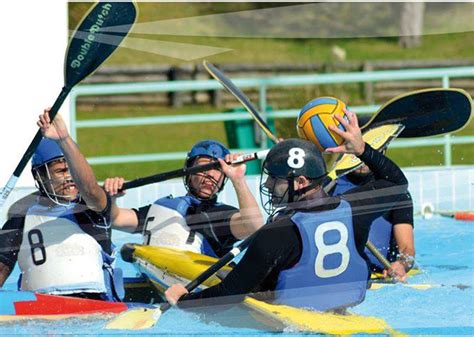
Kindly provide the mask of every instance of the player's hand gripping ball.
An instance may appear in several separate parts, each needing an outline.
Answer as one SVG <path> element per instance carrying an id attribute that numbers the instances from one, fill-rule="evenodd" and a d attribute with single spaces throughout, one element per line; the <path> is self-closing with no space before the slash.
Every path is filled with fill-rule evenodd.
<path id="1" fill-rule="evenodd" d="M 314 143 L 322 152 L 327 148 L 340 146 L 345 140 L 328 128 L 332 125 L 340 129 L 345 131 L 343 125 L 333 116 L 339 115 L 348 120 L 344 112 L 346 105 L 345 103 L 338 99 L 333 97 L 319 97 L 306 104 L 301 110 L 298 116 L 297 123 L 297 131 L 299 136 Z"/>

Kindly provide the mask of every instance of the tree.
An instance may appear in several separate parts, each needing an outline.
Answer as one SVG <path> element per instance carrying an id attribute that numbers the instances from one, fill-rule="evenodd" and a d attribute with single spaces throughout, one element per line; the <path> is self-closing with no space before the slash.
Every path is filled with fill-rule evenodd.
<path id="1" fill-rule="evenodd" d="M 399 45 L 405 48 L 412 48 L 420 45 L 423 27 L 423 18 L 425 6 L 425 2 L 407 2 L 403 4 L 401 9 L 399 37 Z"/>

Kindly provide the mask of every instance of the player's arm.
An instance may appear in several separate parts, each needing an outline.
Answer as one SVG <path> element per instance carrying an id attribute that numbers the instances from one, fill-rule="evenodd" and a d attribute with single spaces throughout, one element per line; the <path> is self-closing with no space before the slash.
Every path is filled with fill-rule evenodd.
<path id="1" fill-rule="evenodd" d="M 121 208 L 116 205 L 116 200 L 125 194 L 125 191 L 120 191 L 124 183 L 124 179 L 120 177 L 116 177 L 112 178 L 107 178 L 104 182 L 104 189 L 112 198 L 111 215 L 112 223 L 112 227 L 115 229 L 127 232 L 134 233 L 138 230 L 139 220 L 136 212 L 132 209 L 125 208 Z"/>
<path id="2" fill-rule="evenodd" d="M 390 222 L 394 224 L 393 229 L 393 233 L 398 252 L 397 260 L 392 263 L 392 270 L 399 270 L 399 272 L 403 276 L 413 267 L 415 254 L 414 237 L 413 202 L 410 194 L 406 193 L 399 203 L 399 207 L 392 210 L 390 218 Z"/>
<path id="3" fill-rule="evenodd" d="M 39 116 L 39 120 L 36 124 L 40 127 L 44 137 L 51 139 L 57 142 L 63 152 L 71 174 L 74 181 L 77 186 L 82 198 L 90 209 L 100 212 L 107 208 L 107 197 L 105 192 L 98 184 L 95 176 L 91 167 L 79 149 L 77 145 L 70 136 L 62 117 L 58 114 L 51 123 L 49 113 L 49 109 L 45 109 L 43 114 Z"/>
<path id="4" fill-rule="evenodd" d="M 12 270 L 6 265 L 0 262 L 0 288 L 1 288 L 10 275 Z"/>
<path id="5" fill-rule="evenodd" d="M 354 154 L 360 158 L 372 171 L 376 179 L 384 179 L 396 185 L 403 186 L 406 192 L 408 181 L 400 168 L 388 158 L 380 152 L 373 149 L 367 144 L 363 140 L 360 128 L 355 114 L 351 111 L 345 110 L 349 123 L 340 116 L 335 114 L 335 118 L 344 126 L 345 131 L 333 126 L 329 126 L 330 130 L 336 133 L 346 141 L 343 144 L 337 147 L 326 149 L 326 152 L 333 153 L 349 153 Z"/>
<path id="6" fill-rule="evenodd" d="M 357 228 L 355 235 L 358 252 L 363 256 L 364 246 L 367 241 L 371 222 L 377 218 L 385 214 L 388 210 L 392 209 L 407 191 L 408 182 L 405 176 L 399 167 L 381 153 L 375 150 L 363 141 L 360 128 L 355 114 L 345 109 L 349 122 L 339 116 L 335 116 L 344 127 L 345 131 L 339 129 L 330 125 L 330 130 L 341 136 L 345 141 L 343 144 L 337 147 L 326 149 L 327 152 L 334 153 L 351 153 L 356 155 L 370 168 L 377 180 L 373 183 L 355 188 L 342 196 L 350 203 L 353 211 L 353 217 L 354 227 Z"/>
<path id="7" fill-rule="evenodd" d="M 260 210 L 255 198 L 251 192 L 245 178 L 246 164 L 234 165 L 227 165 L 226 162 L 231 162 L 237 158 L 239 154 L 226 155 L 225 161 L 220 159 L 219 159 L 223 172 L 231 181 L 236 192 L 239 205 L 239 212 L 232 215 L 230 223 L 230 228 L 234 237 L 241 240 L 246 238 L 263 226 L 263 218 Z"/>
<path id="8" fill-rule="evenodd" d="M 18 254 L 22 241 L 22 235 L 24 224 L 24 217 L 13 217 L 6 222 L 0 232 L 0 286 L 1 288 L 11 273 L 17 261 Z"/>
<path id="9" fill-rule="evenodd" d="M 185 296 L 180 304 L 180 308 L 186 308 L 201 307 L 204 305 L 213 305 L 237 303 L 243 300 L 246 294 L 257 291 L 274 290 L 261 288 L 263 282 L 267 279 L 270 274 L 277 274 L 282 270 L 290 268 L 299 260 L 302 249 L 300 242 L 300 238 L 296 228 L 288 218 L 283 220 L 266 226 L 256 235 L 242 259 L 226 277 L 223 281 L 216 285 L 199 292 L 193 292 Z M 180 284 L 175 284 L 169 288 L 165 293 L 166 298 L 171 304 L 175 304 L 179 298 L 187 293 L 186 289 Z M 205 303 L 198 300 L 205 300 Z"/>
<path id="10" fill-rule="evenodd" d="M 393 228 L 394 233 L 394 237 L 398 247 L 399 253 L 398 261 L 402 264 L 406 271 L 409 271 L 413 266 L 415 253 L 413 229 L 413 225 L 405 223 L 397 224 Z"/>

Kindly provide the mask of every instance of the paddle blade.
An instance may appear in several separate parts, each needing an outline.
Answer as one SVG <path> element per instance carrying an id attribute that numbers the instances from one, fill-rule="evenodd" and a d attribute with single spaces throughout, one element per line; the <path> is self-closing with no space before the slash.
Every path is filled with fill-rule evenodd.
<path id="1" fill-rule="evenodd" d="M 98 2 L 83 19 L 79 25 L 70 41 L 67 54 L 65 61 L 65 86 L 70 88 L 92 73 L 111 55 L 128 33 L 136 20 L 137 10 L 135 6 L 132 2 Z M 107 32 L 108 28 L 120 26 L 120 29 L 114 29 L 114 32 Z"/>
<path id="2" fill-rule="evenodd" d="M 120 314 L 116 317 L 106 324 L 105 329 L 130 330 L 139 330 L 152 328 L 157 322 L 161 316 L 161 311 L 159 308 L 155 309 L 139 308 L 131 309 Z"/>
<path id="3" fill-rule="evenodd" d="M 273 142 L 278 143 L 278 138 L 273 134 L 271 130 L 267 124 L 262 118 L 257 110 L 252 104 L 245 94 L 225 75 L 217 68 L 212 64 L 206 61 L 203 61 L 203 65 L 210 75 L 215 79 L 230 93 L 236 98 L 237 98 L 250 114 L 253 117 L 255 121 L 265 133 Z"/>
<path id="4" fill-rule="evenodd" d="M 470 121 L 472 110 L 472 99 L 468 93 L 461 89 L 427 89 L 416 91 L 398 96 L 386 103 L 374 116 L 367 124 L 367 127 L 372 128 L 383 124 L 392 123 L 404 124 L 405 128 L 398 136 L 403 138 L 433 136 L 456 131 L 464 127 Z"/>
<path id="5" fill-rule="evenodd" d="M 404 125 L 398 124 L 390 124 L 388 125 L 384 125 L 370 129 L 363 134 L 363 140 L 373 148 L 379 150 L 388 146 L 392 140 L 396 138 L 404 129 Z M 359 158 L 352 154 L 344 154 L 336 163 L 335 167 L 327 176 L 333 180 L 358 168 L 362 163 Z"/>

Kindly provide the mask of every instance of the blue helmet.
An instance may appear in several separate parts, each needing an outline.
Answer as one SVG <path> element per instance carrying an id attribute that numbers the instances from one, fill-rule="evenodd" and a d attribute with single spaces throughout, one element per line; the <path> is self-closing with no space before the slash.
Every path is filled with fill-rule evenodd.
<path id="1" fill-rule="evenodd" d="M 49 139 L 43 138 L 40 142 L 32 158 L 32 173 L 36 183 L 37 187 L 42 194 L 47 196 L 51 201 L 58 205 L 67 206 L 73 205 L 79 201 L 81 196 L 77 195 L 72 200 L 69 193 L 58 194 L 54 186 L 54 185 L 59 183 L 62 184 L 74 182 L 69 172 L 61 178 L 52 178 L 48 164 L 57 160 L 64 160 L 64 155 L 59 146 L 55 141 Z"/>
<path id="2" fill-rule="evenodd" d="M 32 169 L 35 169 L 47 163 L 60 158 L 65 157 L 61 150 L 59 146 L 55 141 L 45 138 L 43 138 L 40 142 L 36 150 L 33 155 L 32 160 Z"/>
<path id="3" fill-rule="evenodd" d="M 188 153 L 185 163 L 185 168 L 191 167 L 197 158 L 204 157 L 210 158 L 216 160 L 220 158 L 224 160 L 226 155 L 230 154 L 230 152 L 224 145 L 219 142 L 212 140 L 205 140 L 195 144 Z M 211 195 L 205 197 L 199 196 L 199 188 L 194 187 L 190 185 L 190 176 L 187 174 L 184 178 L 184 184 L 189 193 L 190 193 L 199 199 L 213 199 L 223 188 L 228 178 L 224 176 L 222 183 L 220 183 L 208 175 L 207 178 L 214 183 L 217 187 L 217 192 Z M 204 175 L 207 173 L 203 173 Z"/>
<path id="4" fill-rule="evenodd" d="M 217 160 L 219 158 L 224 160 L 226 155 L 230 154 L 229 150 L 225 146 L 219 142 L 212 140 L 205 140 L 195 144 L 187 154 L 186 163 L 186 168 L 193 164 L 191 163 L 198 157 L 209 157 Z"/>

